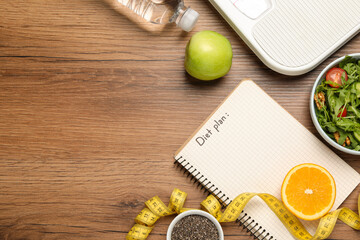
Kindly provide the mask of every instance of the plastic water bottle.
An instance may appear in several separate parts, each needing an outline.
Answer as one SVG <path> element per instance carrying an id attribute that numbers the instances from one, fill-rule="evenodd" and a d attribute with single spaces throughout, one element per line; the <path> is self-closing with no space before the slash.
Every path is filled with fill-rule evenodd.
<path id="1" fill-rule="evenodd" d="M 140 16 L 147 21 L 156 24 L 160 24 L 175 23 L 179 27 L 188 32 L 192 30 L 196 23 L 198 19 L 199 15 L 196 11 L 188 7 L 185 7 L 183 0 L 117 0 L 121 4 L 125 6 Z"/>

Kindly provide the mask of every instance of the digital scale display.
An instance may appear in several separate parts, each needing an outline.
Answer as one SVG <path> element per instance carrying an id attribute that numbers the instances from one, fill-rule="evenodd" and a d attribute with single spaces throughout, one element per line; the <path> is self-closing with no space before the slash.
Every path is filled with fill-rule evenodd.
<path id="1" fill-rule="evenodd" d="M 257 18 L 267 11 L 271 6 L 271 1 L 269 0 L 230 0 L 237 9 L 242 13 L 248 17 L 252 19 L 256 19 Z"/>

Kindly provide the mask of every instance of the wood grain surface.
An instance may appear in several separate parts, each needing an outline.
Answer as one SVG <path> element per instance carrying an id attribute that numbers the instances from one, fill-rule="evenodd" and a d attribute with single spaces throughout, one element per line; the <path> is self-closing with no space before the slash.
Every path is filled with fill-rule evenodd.
<path id="1" fill-rule="evenodd" d="M 199 0 L 187 0 L 186 3 L 199 12 L 201 17 L 194 31 L 187 34 L 172 26 L 152 26 L 128 15 L 111 0 L 104 1 L 100 0 L 1 0 L 0 5 L 0 239 L 8 240 L 63 239 L 124 239 L 133 224 L 133 219 L 144 206 L 144 201 L 157 194 L 167 203 L 174 186 L 189 193 L 186 207 L 197 208 L 206 195 L 199 191 L 173 164 L 173 154 L 187 138 L 243 78 L 251 78 L 314 134 L 320 138 L 311 121 L 309 113 L 309 94 L 316 77 L 325 66 L 337 57 L 360 51 L 360 36 L 356 37 L 309 74 L 296 77 L 285 76 L 268 69 L 243 42 L 207 1 Z M 214 30 L 226 36 L 232 43 L 234 55 L 232 68 L 228 75 L 219 80 L 208 83 L 197 82 L 186 74 L 183 66 L 185 45 L 195 31 Z M 339 222 L 330 239 L 360 239 L 360 233 Z M 223 224 L 226 240 L 252 239 L 246 232 L 233 223 Z M 148 240 L 165 239 L 167 227 L 173 217 L 168 217 L 158 221 Z M 349 164 L 359 172 L 360 162 L 358 157 L 335 151 Z M 357 197 L 360 192 L 359 186 L 342 205 L 357 211 Z"/>

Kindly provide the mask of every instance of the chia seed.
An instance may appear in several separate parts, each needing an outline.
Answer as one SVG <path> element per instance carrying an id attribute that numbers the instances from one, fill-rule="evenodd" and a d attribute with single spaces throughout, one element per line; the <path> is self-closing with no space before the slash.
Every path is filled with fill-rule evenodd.
<path id="1" fill-rule="evenodd" d="M 199 215 L 190 215 L 183 218 L 176 223 L 172 231 L 171 240 L 219 240 L 219 234 L 217 229 L 214 223 L 206 217 Z"/>

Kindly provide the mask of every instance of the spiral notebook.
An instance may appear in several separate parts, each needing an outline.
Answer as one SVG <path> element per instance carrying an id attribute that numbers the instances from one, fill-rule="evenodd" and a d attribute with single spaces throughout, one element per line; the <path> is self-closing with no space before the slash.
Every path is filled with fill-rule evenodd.
<path id="1" fill-rule="evenodd" d="M 302 163 L 314 163 L 325 167 L 334 177 L 337 189 L 337 195 L 333 210 L 338 208 L 341 204 L 360 182 L 360 175 L 311 133 L 251 80 L 243 80 L 238 86 L 212 114 L 205 121 L 175 154 L 175 163 L 181 166 L 200 186 L 216 196 L 226 205 L 240 193 L 246 192 L 269 193 L 281 199 L 280 191 L 282 182 L 287 172 L 293 167 Z M 244 225 L 256 239 L 288 240 L 293 238 L 275 215 L 260 198 L 256 197 L 248 203 L 239 218 L 240 224 Z M 318 222 L 303 221 L 304 226 L 314 235 Z"/>

